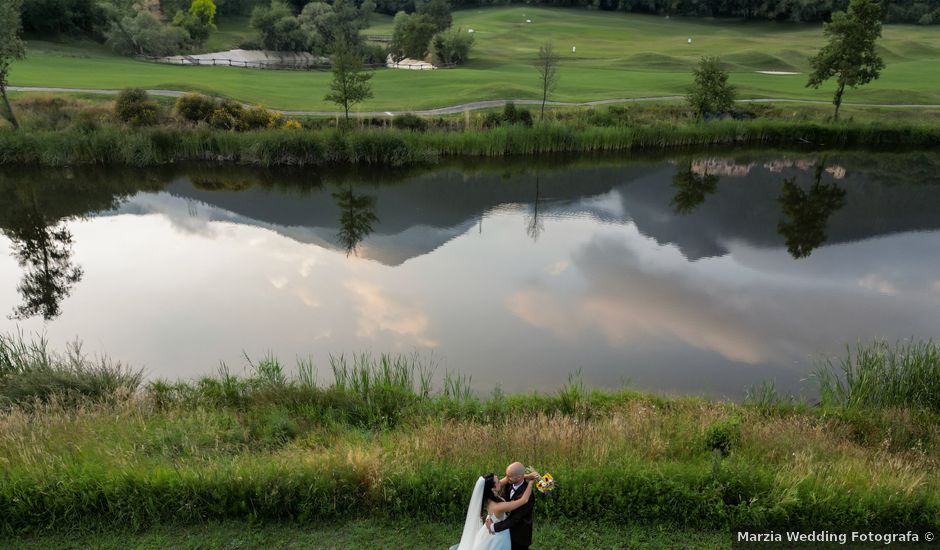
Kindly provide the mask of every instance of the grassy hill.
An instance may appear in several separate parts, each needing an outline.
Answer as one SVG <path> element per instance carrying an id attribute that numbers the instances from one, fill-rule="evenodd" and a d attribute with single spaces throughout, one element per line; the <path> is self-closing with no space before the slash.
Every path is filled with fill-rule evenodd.
<path id="1" fill-rule="evenodd" d="M 774 76 L 756 73 L 763 70 L 806 72 L 808 58 L 822 43 L 821 25 L 674 18 L 572 9 L 517 6 L 458 11 L 454 15 L 454 26 L 475 30 L 476 42 L 471 61 L 463 68 L 427 72 L 379 70 L 373 79 L 375 98 L 359 106 L 363 110 L 432 108 L 477 100 L 538 97 L 539 81 L 531 63 L 540 44 L 550 40 L 562 51 L 561 79 L 554 99 L 576 101 L 621 97 L 682 95 L 691 80 L 690 69 L 702 55 L 719 55 L 729 65 L 742 97 L 777 97 L 827 100 L 832 96 L 829 87 L 819 91 L 805 89 L 806 75 Z M 31 40 L 28 59 L 14 65 L 11 76 L 12 85 L 102 88 L 140 87 L 202 90 L 276 108 L 295 109 L 333 109 L 323 100 L 330 77 L 328 72 L 266 71 L 208 67 L 180 67 L 151 64 L 117 56 L 102 46 L 85 42 L 62 44 Z M 887 25 L 881 45 L 887 68 L 879 81 L 860 90 L 847 92 L 846 101 L 865 103 L 940 103 L 940 33 L 929 27 Z M 247 35 L 246 20 L 221 21 L 218 33 L 209 44 L 229 48 Z M 390 34 L 391 18 L 376 16 L 368 34 Z"/>

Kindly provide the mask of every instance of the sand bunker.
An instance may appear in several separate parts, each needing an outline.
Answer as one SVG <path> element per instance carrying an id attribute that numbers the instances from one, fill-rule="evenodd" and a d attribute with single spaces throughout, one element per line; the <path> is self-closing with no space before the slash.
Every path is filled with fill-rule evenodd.
<path id="1" fill-rule="evenodd" d="M 756 71 L 757 73 L 771 75 L 795 75 L 802 74 L 798 72 L 780 71 L 765 71 L 761 70 L 763 71 Z"/>

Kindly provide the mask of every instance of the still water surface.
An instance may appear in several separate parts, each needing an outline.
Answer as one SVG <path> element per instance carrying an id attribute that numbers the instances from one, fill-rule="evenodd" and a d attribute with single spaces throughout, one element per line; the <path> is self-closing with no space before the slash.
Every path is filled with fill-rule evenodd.
<path id="1" fill-rule="evenodd" d="M 44 333 L 58 348 L 79 337 L 86 349 L 145 369 L 149 377 L 188 378 L 215 371 L 222 360 L 237 371 L 244 365 L 243 352 L 255 358 L 271 350 L 283 360 L 312 356 L 326 381 L 330 352 L 418 352 L 436 361 L 439 371 L 460 370 L 482 391 L 551 389 L 579 369 L 587 384 L 733 396 L 761 380 L 775 380 L 780 388 L 798 388 L 819 354 L 836 354 L 857 339 L 937 336 L 940 309 L 940 156 L 924 154 L 765 154 L 743 153 L 646 160 L 581 159 L 573 163 L 477 163 L 401 173 L 270 172 L 201 166 L 142 171 L 38 171 L 0 174 L 0 332 Z"/>

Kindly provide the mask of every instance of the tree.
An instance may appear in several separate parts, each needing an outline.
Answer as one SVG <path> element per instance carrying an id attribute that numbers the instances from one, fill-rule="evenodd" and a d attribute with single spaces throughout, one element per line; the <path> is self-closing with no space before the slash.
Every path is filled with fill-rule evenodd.
<path id="1" fill-rule="evenodd" d="M 830 216 L 845 205 L 846 191 L 833 184 L 821 184 L 821 177 L 824 170 L 824 163 L 820 162 L 815 169 L 814 180 L 808 192 L 797 185 L 794 178 L 784 180 L 778 203 L 786 220 L 779 220 L 778 225 L 778 233 L 783 236 L 789 252 L 795 258 L 807 257 L 827 239 L 826 228 Z"/>
<path id="2" fill-rule="evenodd" d="M 441 32 L 449 29 L 452 25 L 452 19 L 451 7 L 448 0 L 429 0 L 417 5 L 417 13 L 424 15 L 434 24 L 437 32 Z"/>
<path id="3" fill-rule="evenodd" d="M 173 25 L 185 29 L 196 44 L 201 44 L 208 38 L 212 30 L 216 29 L 215 22 L 216 6 L 212 0 L 193 0 L 187 12 L 177 11 L 173 21 Z"/>
<path id="4" fill-rule="evenodd" d="M 542 99 L 540 115 L 540 121 L 544 119 L 544 110 L 549 94 L 553 91 L 556 86 L 558 81 L 557 66 L 559 59 L 559 55 L 555 51 L 551 42 L 549 42 L 540 47 L 535 66 L 539 74 L 541 79 L 543 95 Z"/>
<path id="5" fill-rule="evenodd" d="M 474 42 L 473 34 L 468 33 L 459 28 L 454 28 L 435 34 L 431 40 L 430 51 L 432 62 L 437 65 L 462 64 L 466 62 Z"/>
<path id="6" fill-rule="evenodd" d="M 357 9 L 353 3 L 345 0 L 336 0 L 332 5 L 322 2 L 310 2 L 303 9 L 297 19 L 301 27 L 306 34 L 310 50 L 319 53 L 331 53 L 331 49 L 335 44 L 342 43 L 353 49 L 360 49 L 362 45 L 362 39 L 360 31 L 368 26 L 368 14 L 364 10 L 373 8 L 364 4 L 363 9 Z"/>
<path id="7" fill-rule="evenodd" d="M 807 86 L 817 89 L 825 82 L 834 77 L 838 80 L 833 102 L 835 109 L 834 119 L 838 119 L 839 111 L 846 86 L 855 88 L 877 79 L 885 65 L 876 50 L 876 41 L 882 34 L 881 9 L 878 0 L 851 0 L 847 13 L 841 11 L 833 13 L 831 21 L 825 24 L 823 32 L 829 41 L 810 61 L 812 69 Z"/>
<path id="8" fill-rule="evenodd" d="M 115 19 L 105 34 L 108 45 L 121 54 L 134 55 L 166 56 L 177 54 L 188 40 L 188 34 L 185 30 L 178 27 L 164 25 L 148 12 L 141 11 L 135 15 L 128 15 Z"/>
<path id="9" fill-rule="evenodd" d="M 437 31 L 435 25 L 428 16 L 421 14 L 409 14 L 400 11 L 395 17 L 392 40 L 390 48 L 397 59 L 407 58 L 416 59 L 423 59 L 427 56 L 431 40 Z"/>
<path id="10" fill-rule="evenodd" d="M 350 106 L 373 97 L 369 81 L 373 75 L 363 72 L 363 63 L 359 56 L 345 44 L 339 44 L 334 49 L 332 73 L 333 78 L 330 84 L 330 92 L 325 96 L 325 100 L 338 104 L 343 108 L 346 120 L 348 123 Z"/>
<path id="11" fill-rule="evenodd" d="M 734 87 L 728 84 L 729 73 L 721 65 L 719 57 L 703 57 L 698 66 L 693 70 L 694 81 L 688 92 L 687 100 L 692 108 L 699 116 L 703 116 L 707 113 L 714 112 L 726 112 L 732 110 L 736 94 Z"/>
<path id="12" fill-rule="evenodd" d="M 269 6 L 257 6 L 252 12 L 250 23 L 251 27 L 259 33 L 263 48 L 276 51 L 306 51 L 308 47 L 308 38 L 298 18 L 294 16 L 290 6 L 279 0 L 273 0 Z"/>
<path id="13" fill-rule="evenodd" d="M 0 4 L 0 97 L 3 103 L 4 116 L 16 130 L 19 126 L 8 99 L 7 93 L 8 75 L 11 63 L 15 60 L 22 59 L 25 55 L 25 45 L 20 37 L 22 0 L 3 0 Z"/>

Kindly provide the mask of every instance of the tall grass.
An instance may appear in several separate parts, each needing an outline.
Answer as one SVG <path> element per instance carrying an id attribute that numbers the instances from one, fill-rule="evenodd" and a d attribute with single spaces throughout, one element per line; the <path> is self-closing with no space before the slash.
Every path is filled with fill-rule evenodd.
<path id="1" fill-rule="evenodd" d="M 857 343 L 854 350 L 847 346 L 845 357 L 825 359 L 817 368 L 814 374 L 819 386 L 820 397 L 823 404 L 851 408 L 918 408 L 940 413 L 940 347 L 933 341 L 904 341 L 891 344 L 886 341 L 879 340 L 869 343 Z"/>
<path id="2" fill-rule="evenodd" d="M 142 380 L 142 371 L 127 368 L 106 358 L 91 359 L 83 353 L 80 343 L 71 344 L 64 355 L 50 351 L 46 338 L 25 339 L 22 334 L 0 334 L 0 409 L 18 405 L 24 406 L 52 401 L 71 404 L 112 399 L 117 395 L 131 393 L 137 390 Z"/>
<path id="3" fill-rule="evenodd" d="M 792 120 L 759 119 L 750 121 L 716 121 L 708 123 L 651 123 L 635 126 L 596 127 L 552 122 L 537 127 L 511 126 L 482 130 L 415 132 L 390 128 L 343 131 L 333 129 L 311 130 L 268 130 L 242 133 L 173 126 L 131 130 L 121 127 L 107 126 L 49 131 L 0 132 L 0 165 L 62 166 L 84 164 L 118 165 L 143 167 L 182 161 L 210 161 L 262 166 L 321 166 L 344 165 L 404 166 L 434 163 L 442 157 L 497 157 L 570 153 L 607 152 L 729 145 L 855 147 L 934 147 L 940 144 L 940 127 L 902 122 L 832 123 Z"/>
<path id="4" fill-rule="evenodd" d="M 787 415 L 768 415 L 755 407 L 690 398 L 664 398 L 631 391 L 589 390 L 577 374 L 555 393 L 479 396 L 470 390 L 468 379 L 449 373 L 436 385 L 432 360 L 411 355 L 340 355 L 331 357 L 332 381 L 318 381 L 316 365 L 302 358 L 293 373 L 271 353 L 257 360 L 249 358 L 243 375 L 222 364 L 217 374 L 190 381 L 153 381 L 131 393 L 129 383 L 105 399 L 21 401 L 0 411 L 0 534 L 59 528 L 139 528 L 158 523 L 191 523 L 214 519 L 315 521 L 386 517 L 453 522 L 458 532 L 473 478 L 516 459 L 550 471 L 563 482 L 557 497 L 539 502 L 539 517 L 679 525 L 720 529 L 741 525 L 828 528 L 940 526 L 940 424 L 918 416 L 890 415 L 839 416 L 808 408 L 790 410 Z M 8 338 L 0 346 L 4 379 L 66 361 L 48 351 L 47 342 Z"/>

